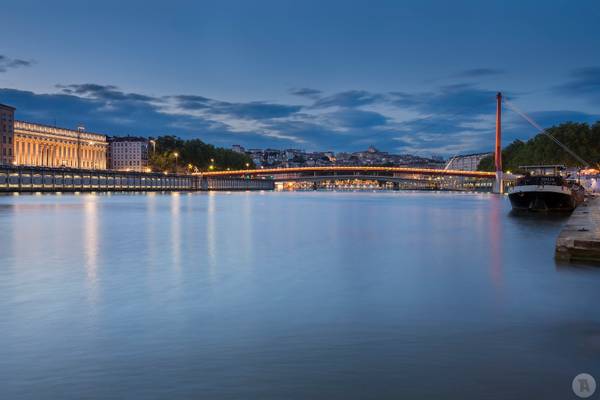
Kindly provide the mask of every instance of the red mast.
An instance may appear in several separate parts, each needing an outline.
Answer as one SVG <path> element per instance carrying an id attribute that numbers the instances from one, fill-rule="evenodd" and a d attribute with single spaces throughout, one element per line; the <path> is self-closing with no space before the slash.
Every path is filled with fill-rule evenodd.
<path id="1" fill-rule="evenodd" d="M 501 136 L 501 129 L 502 93 L 498 91 L 497 96 L 496 125 L 495 159 L 496 177 L 496 191 L 499 193 L 503 193 L 502 170 L 502 159 Z"/>

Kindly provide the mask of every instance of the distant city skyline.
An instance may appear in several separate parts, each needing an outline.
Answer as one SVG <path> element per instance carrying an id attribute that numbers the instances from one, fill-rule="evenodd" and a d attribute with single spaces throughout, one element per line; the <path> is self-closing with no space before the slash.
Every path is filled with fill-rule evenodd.
<path id="1" fill-rule="evenodd" d="M 3 22 L 5 37 L 0 53 L 0 102 L 17 108 L 15 118 L 71 128 L 83 123 L 89 130 L 110 134 L 153 136 L 171 134 L 187 138 L 195 137 L 229 149 L 234 143 L 249 148 L 300 148 L 309 151 L 359 151 L 371 145 L 393 154 L 450 155 L 492 151 L 495 92 L 500 91 L 544 126 L 569 121 L 592 123 L 599 120 L 600 82 L 600 33 L 593 29 L 600 15 L 600 5 L 594 1 L 541 3 L 533 1 L 486 4 L 475 1 L 446 2 L 434 1 L 406 2 L 383 1 L 353 2 L 222 1 L 217 3 L 176 1 L 167 3 L 108 1 L 96 4 L 60 0 L 47 10 L 28 0 L 13 4 Z M 505 114 L 505 145 L 516 138 L 525 140 L 538 133 L 508 110 Z"/>

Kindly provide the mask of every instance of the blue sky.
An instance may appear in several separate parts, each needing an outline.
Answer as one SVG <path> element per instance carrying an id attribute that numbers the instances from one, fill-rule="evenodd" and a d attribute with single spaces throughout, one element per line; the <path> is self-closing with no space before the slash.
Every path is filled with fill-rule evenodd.
<path id="1" fill-rule="evenodd" d="M 0 48 L 0 102 L 17 106 L 17 118 L 69 127 L 82 123 L 90 130 L 111 134 L 157 135 L 174 134 L 187 138 L 194 137 L 225 147 L 238 143 L 248 147 L 294 148 L 341 151 L 363 149 L 371 145 L 390 152 L 445 156 L 493 149 L 495 91 L 501 91 L 544 126 L 570 120 L 590 123 L 600 119 L 600 34 L 600 2 L 596 1 L 387 1 L 284 1 L 105 1 L 101 2 L 59 1 L 47 2 L 23 0 L 3 6 L 3 39 Z M 537 133 L 507 110 L 505 120 L 505 144 L 515 138 L 526 139 Z"/>

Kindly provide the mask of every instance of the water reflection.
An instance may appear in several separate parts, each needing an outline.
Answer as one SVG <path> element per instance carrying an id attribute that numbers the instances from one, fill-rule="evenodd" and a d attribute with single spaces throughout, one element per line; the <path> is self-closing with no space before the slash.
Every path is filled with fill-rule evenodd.
<path id="1" fill-rule="evenodd" d="M 215 193 L 190 195 L 36 196 L 0 197 L 0 283 L 0 397 L 19 400 L 38 398 L 127 398 L 395 398 L 519 398 L 533 392 L 545 399 L 568 399 L 571 379 L 577 372 L 600 370 L 598 338 L 600 318 L 593 308 L 600 300 L 600 269 L 569 269 L 569 273 L 557 273 L 553 259 L 554 241 L 565 219 L 512 216 L 508 202 L 500 196 L 460 195 L 444 193 L 306 193 Z"/>
<path id="2" fill-rule="evenodd" d="M 503 247 L 502 245 L 503 237 L 502 226 L 503 215 L 505 212 L 502 204 L 505 199 L 501 196 L 491 196 L 489 199 L 490 203 L 489 230 L 489 239 L 490 257 L 491 275 L 494 285 L 498 290 L 501 286 L 502 282 Z"/>
<path id="3" fill-rule="evenodd" d="M 158 231 L 159 227 L 159 213 L 158 209 L 159 205 L 159 198 L 155 192 L 147 192 L 146 211 L 147 216 L 146 220 L 145 229 L 147 240 L 146 253 L 145 261 L 150 269 L 154 269 L 156 265 L 158 257 L 159 239 Z"/>
<path id="4" fill-rule="evenodd" d="M 217 214 L 216 216 L 217 198 L 218 194 L 215 192 L 209 192 L 207 198 L 206 232 L 206 244 L 208 267 L 211 277 L 214 276 L 217 266 L 217 237 L 216 222 Z"/>
<path id="5" fill-rule="evenodd" d="M 182 239 L 181 234 L 182 230 L 181 221 L 181 197 L 179 192 L 175 192 L 170 194 L 170 227 L 171 225 L 170 233 L 172 253 L 172 266 L 179 274 L 181 271 L 181 257 Z"/>
<path id="6" fill-rule="evenodd" d="M 85 260 L 84 264 L 86 273 L 86 279 L 89 288 L 88 297 L 90 303 L 96 303 L 98 300 L 98 264 L 99 242 L 98 200 L 98 196 L 94 194 L 90 194 L 83 197 L 84 205 L 83 221 L 84 233 L 84 243 L 83 245 Z"/>

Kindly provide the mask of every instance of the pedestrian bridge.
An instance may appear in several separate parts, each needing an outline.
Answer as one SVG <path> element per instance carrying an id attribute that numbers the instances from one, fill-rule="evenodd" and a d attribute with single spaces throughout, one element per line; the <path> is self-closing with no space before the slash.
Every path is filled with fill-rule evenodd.
<path id="1" fill-rule="evenodd" d="M 241 176 L 250 177 L 269 177 L 277 181 L 283 181 L 307 179 L 314 180 L 327 178 L 332 179 L 370 179 L 375 180 L 416 179 L 420 179 L 424 176 L 455 177 L 462 177 L 491 179 L 495 178 L 495 172 L 477 171 L 470 171 L 428 168 L 404 167 L 381 167 L 359 166 L 333 166 L 331 167 L 307 167 L 285 168 L 270 168 L 218 171 L 203 172 L 197 174 L 207 178 L 212 177 L 237 177 Z"/>

